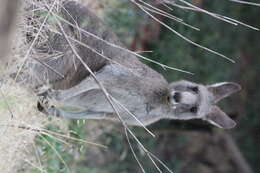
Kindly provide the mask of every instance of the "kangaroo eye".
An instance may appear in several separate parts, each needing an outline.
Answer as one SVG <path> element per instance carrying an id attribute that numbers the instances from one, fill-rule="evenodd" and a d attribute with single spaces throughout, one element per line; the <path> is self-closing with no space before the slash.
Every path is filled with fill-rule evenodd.
<path id="1" fill-rule="evenodd" d="M 191 90 L 196 93 L 198 93 L 198 87 L 192 87 Z"/>
<path id="2" fill-rule="evenodd" d="M 175 102 L 179 103 L 181 98 L 181 94 L 179 92 L 175 92 L 177 93 L 174 93 L 173 98 L 175 101 Z"/>
<path id="3" fill-rule="evenodd" d="M 197 107 L 193 106 L 195 107 L 191 107 L 190 110 L 191 113 L 197 113 L 198 110 Z"/>

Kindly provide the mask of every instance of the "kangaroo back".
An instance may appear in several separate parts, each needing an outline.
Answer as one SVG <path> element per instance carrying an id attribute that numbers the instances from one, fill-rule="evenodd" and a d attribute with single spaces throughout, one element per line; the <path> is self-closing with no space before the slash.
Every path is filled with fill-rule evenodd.
<path id="1" fill-rule="evenodd" d="M 99 70 L 109 63 L 114 62 L 118 63 L 125 67 L 144 75 L 154 75 L 161 78 L 161 75 L 141 63 L 135 56 L 130 53 L 107 44 L 106 42 L 122 47 L 123 46 L 114 33 L 107 27 L 105 27 L 101 20 L 86 8 L 75 2 L 68 2 L 63 4 L 63 8 L 61 8 L 59 16 L 63 17 L 60 21 L 63 28 L 77 52 L 92 71 L 95 72 Z M 57 54 L 61 54 L 61 56 L 57 58 L 38 58 L 38 61 L 32 61 L 29 66 L 29 69 L 31 69 L 30 82 L 36 88 L 46 84 L 51 84 L 53 89 L 65 89 L 70 88 L 76 85 L 89 75 L 89 73 L 81 62 L 74 54 L 59 28 L 59 33 L 54 33 L 52 32 L 48 33 L 48 38 L 44 46 L 37 47 L 38 53 L 46 55 L 43 57 L 49 57 Z"/>

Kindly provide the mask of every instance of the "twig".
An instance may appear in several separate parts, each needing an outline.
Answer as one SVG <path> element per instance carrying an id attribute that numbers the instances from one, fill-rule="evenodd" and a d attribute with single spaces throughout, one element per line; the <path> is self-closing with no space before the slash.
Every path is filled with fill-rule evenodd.
<path id="1" fill-rule="evenodd" d="M 51 67 L 51 66 L 44 62 L 43 62 L 36 58 L 31 58 L 34 60 L 38 62 L 49 69 L 55 73 L 63 79 L 66 77 L 63 75 L 55 69 Z"/>
<path id="2" fill-rule="evenodd" d="M 67 136 L 63 134 L 58 133 L 44 129 L 35 128 L 28 126 L 22 125 L 6 124 L 0 124 L 0 126 L 12 127 L 21 129 L 35 132 L 41 134 L 51 135 L 52 134 L 56 136 L 61 136 L 59 137 L 67 138 L 67 139 L 76 141 L 81 142 L 92 145 L 103 148 L 105 148 L 106 150 L 107 146 L 100 144 L 96 143 L 81 139 L 78 139 L 73 137 Z"/>
<path id="3" fill-rule="evenodd" d="M 136 154 L 135 153 L 129 138 L 127 129 L 125 127 L 124 129 L 127 141 L 131 150 L 131 152 L 132 152 L 134 157 L 138 164 L 141 169 L 142 172 L 145 173 L 146 173 L 144 168 L 143 167 Z"/>
<path id="4" fill-rule="evenodd" d="M 182 21 L 177 20 L 166 14 L 158 12 L 155 10 L 153 10 L 147 7 L 143 6 L 142 5 L 143 8 L 154 13 L 161 15 L 170 19 L 176 20 L 175 21 L 180 23 L 188 27 L 197 31 L 200 31 L 200 29 L 191 25 L 188 24 Z"/>
<path id="5" fill-rule="evenodd" d="M 174 2 L 170 1 L 166 1 L 166 2 L 171 4 L 171 5 L 181 9 L 194 11 L 198 12 L 205 13 L 218 19 L 219 19 L 218 17 L 222 18 L 221 19 L 221 20 L 225 20 L 225 22 L 229 21 L 228 23 L 232 22 L 231 24 L 239 25 L 237 24 L 239 24 L 246 27 L 254 30 L 259 31 L 259 28 L 257 28 L 248 24 L 242 22 L 237 20 L 230 17 L 229 17 L 219 14 L 205 10 L 193 5 L 185 1 L 186 3 L 184 4 L 188 5 L 186 4 L 188 3 L 189 6 L 186 6 L 179 5 Z"/>
<path id="6" fill-rule="evenodd" d="M 131 54 L 136 56 L 147 61 L 151 62 L 160 66 L 164 69 L 169 69 L 185 73 L 193 75 L 194 74 L 188 71 L 187 71 L 172 67 L 166 65 L 150 59 L 135 52 L 127 49 L 115 44 L 109 42 L 99 37 L 94 34 L 87 31 L 81 28 L 78 28 L 81 32 L 96 39 L 101 41 L 110 46 L 124 51 Z M 76 28 L 76 26 L 63 18 L 58 15 L 54 14 L 53 14 L 55 17 L 69 25 Z"/>
<path id="7" fill-rule="evenodd" d="M 208 10 L 205 10 L 193 5 L 192 4 L 187 2 L 183 0 L 180 0 L 180 1 L 194 9 L 200 12 L 205 13 L 216 18 L 224 21 L 231 24 L 238 25 L 238 24 L 242 25 L 251 29 L 258 30 L 259 30 L 258 28 L 254 27 L 239 21 L 235 19 L 233 19 L 229 17 L 222 15 L 207 11 Z"/>
<path id="8" fill-rule="evenodd" d="M 67 164 L 60 154 L 50 142 L 43 136 L 39 134 L 39 135 L 52 149 L 56 154 L 61 161 L 64 165 L 65 167 L 68 171 L 68 172 L 72 172 L 71 171 L 68 166 Z"/>
<path id="9" fill-rule="evenodd" d="M 193 41 L 184 36 L 178 32 L 176 31 L 168 25 L 164 23 L 160 20 L 154 16 L 146 10 L 138 3 L 134 0 L 129 0 L 135 4 L 149 16 L 159 23 L 164 26 L 178 36 L 189 43 L 193 45 L 208 51 L 209 52 L 210 52 L 223 58 L 233 63 L 235 63 L 235 61 L 233 59 L 229 58 L 226 56 L 222 54 L 208 48 L 197 43 L 196 43 Z"/>
<path id="10" fill-rule="evenodd" d="M 213 17 L 228 23 L 235 25 L 237 25 L 237 23 L 233 22 L 222 17 L 214 14 L 214 13 L 208 11 L 198 7 L 184 0 L 178 0 L 181 2 L 199 11 L 209 15 Z"/>
<path id="11" fill-rule="evenodd" d="M 30 162 L 29 160 L 25 159 L 24 160 L 24 161 L 33 167 L 40 171 L 44 173 L 48 173 L 48 172 L 41 168 Z"/>
<path id="12" fill-rule="evenodd" d="M 238 3 L 243 4 L 249 5 L 256 6 L 260 7 L 260 3 L 248 2 L 249 1 L 235 0 L 228 0 L 230 1 Z"/>
<path id="13" fill-rule="evenodd" d="M 0 88 L 0 92 L 3 99 L 6 105 L 11 116 L 11 119 L 15 118 L 14 117 L 14 115 L 11 109 L 11 107 L 10 107 L 8 102 L 5 96 L 1 87 Z"/>

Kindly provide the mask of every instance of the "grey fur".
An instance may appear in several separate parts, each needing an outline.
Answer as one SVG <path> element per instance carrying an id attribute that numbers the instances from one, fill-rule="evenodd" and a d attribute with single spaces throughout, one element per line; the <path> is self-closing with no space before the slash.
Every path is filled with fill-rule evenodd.
<path id="1" fill-rule="evenodd" d="M 169 84 L 162 75 L 158 73 L 140 61 L 135 56 L 128 52 L 110 46 L 99 40 L 85 34 L 72 27 L 67 24 L 63 23 L 63 27 L 68 35 L 76 39 L 93 48 L 114 61 L 109 61 L 100 56 L 83 46 L 74 43 L 77 51 L 86 64 L 94 71 L 97 78 L 104 86 L 108 92 L 116 101 L 114 102 L 123 120 L 130 125 L 140 125 L 124 108 L 115 102 L 118 102 L 123 105 L 145 125 L 148 125 L 162 119 L 200 119 L 205 120 L 219 127 L 226 128 L 231 128 L 235 126 L 235 122 L 222 112 L 215 104 L 219 100 L 240 89 L 238 84 L 228 82 L 217 85 L 207 86 L 186 81 L 180 81 Z M 40 94 L 55 102 L 52 106 L 41 104 L 41 109 L 48 114 L 68 118 L 107 119 L 118 121 L 117 116 L 99 86 L 89 74 L 81 63 L 74 55 L 63 36 L 57 34 L 50 37 L 50 45 L 52 45 L 52 51 L 59 51 L 63 53 L 63 57 L 56 60 L 50 60 L 44 59 L 43 61 L 66 77 L 62 78 L 49 69 L 37 63 L 33 65 L 33 69 L 34 75 L 40 80 L 35 80 L 35 89 L 49 83 L 52 88 Z M 111 43 L 122 46 L 115 34 L 105 27 L 100 20 L 87 9 L 74 2 L 69 2 L 64 4 L 65 10 L 61 10 L 62 16 L 68 21 L 77 25 L 87 31 L 94 34 Z M 38 49 L 47 52 L 50 50 Z"/>

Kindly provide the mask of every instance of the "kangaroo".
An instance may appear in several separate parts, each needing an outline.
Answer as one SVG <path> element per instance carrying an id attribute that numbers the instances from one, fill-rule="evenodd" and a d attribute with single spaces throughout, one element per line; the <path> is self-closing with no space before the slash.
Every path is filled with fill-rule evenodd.
<path id="1" fill-rule="evenodd" d="M 76 28 L 67 23 L 62 23 L 64 29 L 69 36 L 93 48 L 101 54 L 98 54 L 87 48 L 72 41 L 78 54 L 94 73 L 96 77 L 106 89 L 111 98 L 123 121 L 128 125 L 141 126 L 141 123 L 146 126 L 151 124 L 161 119 L 179 119 L 183 120 L 194 119 L 199 119 L 204 120 L 218 127 L 227 129 L 235 127 L 236 123 L 223 112 L 216 104 L 220 100 L 239 90 L 241 86 L 232 82 L 224 82 L 211 85 L 204 85 L 182 80 L 176 82 L 168 83 L 164 77 L 160 74 L 141 62 L 137 57 L 129 52 L 113 47 L 98 39 L 90 35 L 87 35 L 85 31 L 92 33 L 105 40 L 116 45 L 123 46 L 114 33 L 109 30 L 97 17 L 86 8 L 75 2 L 65 2 L 61 11 L 61 16 L 69 22 L 77 26 Z M 63 78 L 41 64 L 37 63 L 32 66 L 36 79 L 35 88 L 48 83 L 52 84 L 51 88 L 43 92 L 39 95 L 47 98 L 52 104 L 47 104 L 39 100 L 38 109 L 46 114 L 65 118 L 88 119 L 105 119 L 118 121 L 117 115 L 100 87 L 78 59 L 76 58 L 64 36 L 60 34 L 55 34 L 49 37 L 49 45 L 52 45 L 52 51 L 59 51 L 63 53 L 62 57 L 54 60 L 44 59 L 42 61 L 63 75 Z M 50 53 L 50 50 L 39 48 L 40 51 Z M 105 59 L 102 55 L 109 58 L 110 60 Z M 135 115 L 139 122 L 131 115 Z"/>

